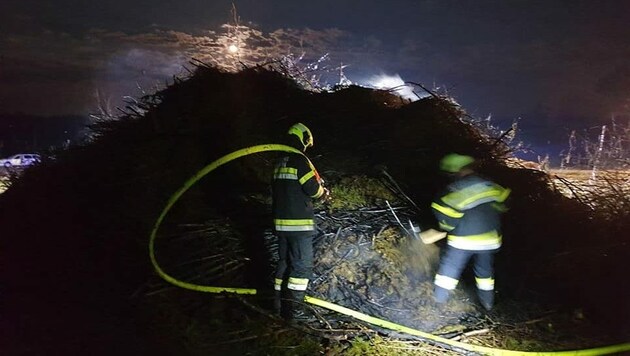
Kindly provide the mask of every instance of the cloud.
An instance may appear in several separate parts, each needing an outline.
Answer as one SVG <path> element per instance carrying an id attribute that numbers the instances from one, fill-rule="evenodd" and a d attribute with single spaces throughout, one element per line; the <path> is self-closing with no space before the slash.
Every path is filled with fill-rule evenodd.
<path id="1" fill-rule="evenodd" d="M 186 75 L 185 68 L 193 58 L 228 69 L 240 69 L 242 64 L 253 65 L 278 58 L 291 53 L 303 55 L 305 61 L 314 60 L 331 51 L 340 51 L 340 39 L 348 34 L 336 29 L 313 30 L 309 29 L 279 29 L 267 34 L 253 27 L 225 25 L 217 31 L 204 31 L 199 36 L 180 31 L 155 29 L 150 32 L 134 33 L 93 29 L 77 35 L 43 29 L 25 32 L 0 39 L 0 46 L 8 49 L 3 53 L 0 92 L 0 111 L 8 112 L 29 110 L 39 114 L 60 114 L 84 112 L 95 106 L 93 94 L 96 90 L 113 97 L 112 102 L 121 106 L 123 96 L 138 96 L 144 93 L 140 88 L 158 89 L 174 76 Z M 231 45 L 237 45 L 239 49 L 235 54 L 227 49 Z"/>
<path id="2" fill-rule="evenodd" d="M 122 96 L 137 96 L 148 90 L 162 87 L 176 75 L 185 75 L 191 58 L 233 69 L 270 61 L 289 54 L 302 58 L 302 63 L 314 62 L 328 53 L 326 64 L 331 68 L 348 65 L 344 72 L 352 82 L 378 72 L 393 73 L 430 87 L 447 85 L 451 94 L 468 109 L 485 116 L 489 113 L 514 117 L 537 111 L 550 116 L 582 116 L 608 118 L 610 113 L 627 105 L 630 94 L 630 61 L 630 49 L 624 36 L 592 36 L 589 31 L 605 31 L 593 25 L 580 36 L 533 37 L 517 41 L 501 41 L 479 40 L 468 34 L 456 40 L 442 36 L 437 31 L 398 33 L 394 39 L 384 34 L 362 35 L 334 28 L 315 29 L 278 28 L 265 32 L 252 25 L 227 25 L 194 33 L 151 27 L 147 31 L 129 32 L 95 28 L 79 33 L 56 31 L 39 27 L 29 17 L 13 21 L 12 28 L 19 30 L 0 37 L 0 111 L 36 110 L 40 113 L 56 114 L 84 112 L 94 106 L 93 92 L 99 90 L 110 95 L 117 104 L 122 105 Z M 232 45 L 239 48 L 233 54 L 227 50 Z"/>

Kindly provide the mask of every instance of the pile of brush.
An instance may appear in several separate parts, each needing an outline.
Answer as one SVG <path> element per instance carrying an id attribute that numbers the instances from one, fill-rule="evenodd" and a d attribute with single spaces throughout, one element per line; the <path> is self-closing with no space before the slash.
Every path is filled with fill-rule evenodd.
<path id="1" fill-rule="evenodd" d="M 74 351 L 61 336 L 76 333 L 87 343 L 103 341 L 101 335 L 124 338 L 134 334 L 136 345 L 142 345 L 147 335 L 137 333 L 135 323 L 153 311 L 133 308 L 130 299 L 150 279 L 153 292 L 157 289 L 147 254 L 148 233 L 169 197 L 190 177 L 211 161 L 235 150 L 258 144 L 279 142 L 289 126 L 298 121 L 307 124 L 315 135 L 315 147 L 307 152 L 333 192 L 337 205 L 321 208 L 319 248 L 313 292 L 332 301 L 347 303 L 365 312 L 428 330 L 439 328 L 444 320 L 432 322 L 423 308 L 429 308 L 430 282 L 438 257 L 437 247 L 418 246 L 406 236 L 391 212 L 399 209 L 402 223 L 411 218 L 427 228 L 435 225 L 429 206 L 434 195 L 447 182 L 437 169 L 440 158 L 449 151 L 472 155 L 481 161 L 481 173 L 512 189 L 511 210 L 506 216 L 504 248 L 497 261 L 499 300 L 554 301 L 581 308 L 587 313 L 617 317 L 613 329 L 622 330 L 630 315 L 629 292 L 614 289 L 623 278 L 620 268 L 612 268 L 630 258 L 628 246 L 615 250 L 614 261 L 598 254 L 582 255 L 568 269 L 556 263 L 559 254 L 614 240 L 626 232 L 629 222 L 601 225 L 590 208 L 549 188 L 549 180 L 545 173 L 506 167 L 502 162 L 511 149 L 500 138 L 479 130 L 450 98 L 435 95 L 410 103 L 390 93 L 354 86 L 321 93 L 308 92 L 278 73 L 260 67 L 229 73 L 201 65 L 190 78 L 179 80 L 167 88 L 139 101 L 118 119 L 101 121 L 92 126 L 93 141 L 65 151 L 29 170 L 0 197 L 0 224 L 2 228 L 2 272 L 4 304 L 12 307 L 5 319 L 23 328 L 12 334 L 18 348 L 25 344 L 51 345 Z M 269 183 L 273 154 L 256 154 L 223 166 L 189 190 L 167 217 L 157 243 L 158 257 L 179 277 L 216 283 L 223 281 L 259 288 L 268 287 L 273 251 L 265 235 L 269 230 Z M 384 171 L 398 183 L 393 196 L 357 191 L 356 186 L 372 189 L 360 179 L 381 179 Z M 358 193 L 375 198 L 367 201 L 355 198 Z M 566 278 L 588 272 L 589 279 Z M 185 233 L 175 227 L 184 225 L 193 228 Z M 468 313 L 466 305 L 456 311 Z"/>

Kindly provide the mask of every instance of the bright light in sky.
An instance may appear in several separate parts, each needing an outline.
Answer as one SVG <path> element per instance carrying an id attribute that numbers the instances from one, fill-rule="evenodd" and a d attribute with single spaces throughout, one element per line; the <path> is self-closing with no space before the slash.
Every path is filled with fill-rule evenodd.
<path id="1" fill-rule="evenodd" d="M 374 88 L 378 89 L 389 90 L 393 90 L 398 95 L 406 99 L 414 101 L 419 99 L 418 95 L 415 94 L 410 86 L 406 84 L 403 80 L 398 74 L 392 76 L 390 75 L 383 74 L 379 75 L 376 75 L 367 80 L 367 85 Z"/>
<path id="2" fill-rule="evenodd" d="M 229 52 L 234 54 L 238 52 L 239 48 L 236 45 L 232 44 L 230 46 L 229 44 L 228 50 Z"/>

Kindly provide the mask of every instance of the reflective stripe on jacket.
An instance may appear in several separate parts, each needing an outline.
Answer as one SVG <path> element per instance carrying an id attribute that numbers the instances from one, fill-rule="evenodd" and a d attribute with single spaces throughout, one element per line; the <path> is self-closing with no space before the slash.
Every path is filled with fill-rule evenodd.
<path id="1" fill-rule="evenodd" d="M 492 250 L 497 249 L 501 246 L 502 238 L 500 231 L 500 214 L 505 211 L 504 203 L 510 194 L 510 190 L 476 175 L 468 175 L 452 183 L 447 187 L 446 192 L 438 197 L 431 206 L 441 229 L 448 232 L 448 245 L 465 250 Z"/>
<path id="2" fill-rule="evenodd" d="M 320 177 L 312 163 L 303 155 L 290 153 L 279 160 L 275 167 L 272 186 L 273 200 L 273 209 L 274 224 L 276 231 L 302 232 L 315 230 L 315 224 L 312 199 L 320 198 L 324 192 Z"/>

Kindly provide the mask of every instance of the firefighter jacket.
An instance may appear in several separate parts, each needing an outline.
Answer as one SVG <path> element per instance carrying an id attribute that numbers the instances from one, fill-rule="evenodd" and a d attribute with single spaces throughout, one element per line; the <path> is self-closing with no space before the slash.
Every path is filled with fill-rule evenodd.
<path id="1" fill-rule="evenodd" d="M 318 172 L 306 156 L 295 153 L 290 153 L 281 158 L 276 165 L 274 171 L 272 187 L 273 204 L 272 208 L 274 220 L 275 230 L 287 232 L 315 232 L 315 224 L 312 200 L 320 197 L 325 193 Z"/>
<path id="2" fill-rule="evenodd" d="M 511 191 L 497 184 L 473 174 L 470 174 L 459 179 L 448 185 L 445 192 L 435 199 L 431 206 L 441 229 L 448 232 L 447 241 L 448 245 L 459 249 L 476 251 L 495 250 L 501 246 L 502 240 L 500 229 L 500 214 L 506 210 L 504 203 Z"/>

